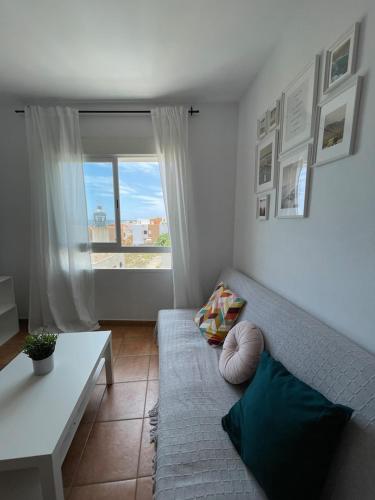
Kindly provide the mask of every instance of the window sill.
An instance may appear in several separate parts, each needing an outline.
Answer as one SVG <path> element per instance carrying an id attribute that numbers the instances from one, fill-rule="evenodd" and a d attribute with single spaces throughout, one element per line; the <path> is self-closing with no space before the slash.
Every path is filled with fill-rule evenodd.
<path id="1" fill-rule="evenodd" d="M 93 269 L 95 273 L 110 272 L 125 272 L 130 273 L 128 272 L 134 273 L 132 272 L 139 273 L 171 273 L 173 269 L 152 269 L 132 268 L 110 268 L 106 269 Z"/>

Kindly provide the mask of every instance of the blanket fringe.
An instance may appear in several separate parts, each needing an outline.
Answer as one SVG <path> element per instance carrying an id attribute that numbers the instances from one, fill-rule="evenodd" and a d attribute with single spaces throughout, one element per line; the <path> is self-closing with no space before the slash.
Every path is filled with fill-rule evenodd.
<path id="1" fill-rule="evenodd" d="M 154 443 L 155 449 L 153 460 L 153 472 L 152 476 L 153 482 L 153 492 L 155 495 L 155 482 L 157 466 L 157 443 L 158 431 L 159 409 L 159 400 L 149 412 L 151 430 L 150 428 L 150 443 Z"/>

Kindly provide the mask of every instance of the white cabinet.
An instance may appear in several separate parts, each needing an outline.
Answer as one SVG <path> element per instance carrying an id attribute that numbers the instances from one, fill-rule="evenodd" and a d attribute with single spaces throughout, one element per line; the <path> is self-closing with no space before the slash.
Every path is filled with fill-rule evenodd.
<path id="1" fill-rule="evenodd" d="M 13 280 L 11 277 L 5 276 L 0 276 L 0 346 L 19 331 L 19 327 L 17 307 L 15 303 Z"/>

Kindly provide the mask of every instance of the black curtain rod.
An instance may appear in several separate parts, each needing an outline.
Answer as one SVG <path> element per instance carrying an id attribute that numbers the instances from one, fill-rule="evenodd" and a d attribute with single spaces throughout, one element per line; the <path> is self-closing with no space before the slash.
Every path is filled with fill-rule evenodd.
<path id="1" fill-rule="evenodd" d="M 79 114 L 149 114 L 152 112 L 149 110 L 78 110 Z M 200 111 L 197 109 L 193 109 L 192 105 L 189 110 L 189 114 L 192 116 L 194 114 L 198 114 Z M 19 114 L 23 114 L 25 110 L 15 110 L 15 113 Z"/>

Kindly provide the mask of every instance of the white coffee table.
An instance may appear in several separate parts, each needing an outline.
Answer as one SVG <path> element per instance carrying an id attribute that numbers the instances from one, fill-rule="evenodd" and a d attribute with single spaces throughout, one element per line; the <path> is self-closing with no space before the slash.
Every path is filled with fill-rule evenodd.
<path id="1" fill-rule="evenodd" d="M 34 376 L 31 360 L 22 353 L 0 372 L 0 470 L 1 474 L 0 487 L 0 498 L 17 498 L 14 472 L 5 474 L 1 471 L 9 471 L 34 469 L 39 477 L 39 497 L 41 492 L 43 500 L 63 500 L 64 496 L 61 471 L 61 466 L 89 400 L 104 359 L 106 370 L 107 384 L 113 384 L 112 363 L 111 332 L 82 332 L 62 334 L 58 338 L 55 353 L 55 366 L 53 371 L 45 376 Z M 27 498 L 32 498 L 31 486 Z M 7 475 L 13 479 L 7 482 Z"/>

